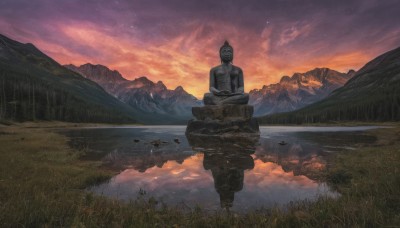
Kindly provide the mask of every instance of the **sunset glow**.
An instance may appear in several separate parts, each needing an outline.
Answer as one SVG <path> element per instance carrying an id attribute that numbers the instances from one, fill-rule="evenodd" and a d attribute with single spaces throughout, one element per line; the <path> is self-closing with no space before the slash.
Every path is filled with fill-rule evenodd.
<path id="1" fill-rule="evenodd" d="M 208 89 L 208 76 L 210 68 L 220 63 L 218 49 L 227 38 L 234 48 L 234 64 L 241 67 L 244 72 L 246 91 L 276 82 L 284 75 L 291 75 L 295 72 L 303 72 L 319 67 L 327 67 L 343 72 L 353 69 L 357 70 L 374 57 L 400 45 L 400 31 L 397 24 L 400 20 L 397 11 L 400 3 L 396 1 L 379 2 L 374 0 L 337 2 L 330 4 L 306 1 L 238 1 L 231 5 L 226 5 L 212 1 L 147 1 L 106 1 L 102 0 L 94 2 L 37 0 L 39 1 L 5 0 L 0 3 L 0 33 L 24 43 L 32 43 L 45 53 L 60 63 L 80 65 L 86 63 L 101 64 L 118 71 L 127 79 L 133 79 L 144 75 L 153 81 L 163 81 L 169 89 L 174 89 L 180 85 L 190 93 L 200 98 Z"/>
<path id="2" fill-rule="evenodd" d="M 143 173 L 133 169 L 127 169 L 115 177 L 112 183 L 117 186 L 126 183 L 132 183 L 132 188 L 136 188 L 141 185 L 150 191 L 158 189 L 191 188 L 208 188 L 213 186 L 214 181 L 210 170 L 205 170 L 203 166 L 203 160 L 204 156 L 201 154 L 197 154 L 199 155 L 188 158 L 181 164 L 174 161 L 168 161 L 161 167 L 153 167 L 148 169 Z M 265 163 L 260 160 L 254 160 L 255 166 L 250 172 L 246 172 L 244 180 L 246 185 L 250 188 L 261 188 L 267 186 L 281 185 L 288 186 L 300 186 L 303 188 L 316 188 L 319 184 L 303 175 L 295 176 L 293 172 L 285 172 L 280 165 L 270 162 Z"/>
<path id="3" fill-rule="evenodd" d="M 193 206 L 198 204 L 210 209 L 218 209 L 220 204 L 220 193 L 216 190 L 221 187 L 215 177 L 222 177 L 228 169 L 221 169 L 222 163 L 207 163 L 207 171 L 204 167 L 204 155 L 200 153 L 185 159 L 182 164 L 172 160 L 168 161 L 159 167 L 154 166 L 148 169 L 144 172 L 140 172 L 134 169 L 126 169 L 114 177 L 109 182 L 93 188 L 94 191 L 105 195 L 127 200 L 132 199 L 136 199 L 140 190 L 145 191 L 148 196 L 159 198 L 172 205 L 185 201 L 187 205 Z M 238 209 L 244 207 L 253 207 L 255 208 L 271 204 L 270 206 L 277 204 L 282 205 L 296 199 L 312 199 L 319 194 L 325 194 L 335 196 L 324 183 L 318 183 L 303 175 L 295 175 L 293 171 L 287 172 L 280 165 L 270 162 L 266 162 L 256 159 L 254 162 L 254 168 L 245 169 L 245 170 L 231 166 L 229 173 L 233 170 L 244 173 L 244 178 L 240 179 L 230 180 L 237 184 L 243 181 L 243 189 L 234 189 L 235 195 L 233 205 L 233 209 Z"/>

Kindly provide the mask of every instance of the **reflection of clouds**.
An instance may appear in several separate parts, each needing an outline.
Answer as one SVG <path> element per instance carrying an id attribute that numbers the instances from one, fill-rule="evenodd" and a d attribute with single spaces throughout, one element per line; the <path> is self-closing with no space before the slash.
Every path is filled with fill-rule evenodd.
<path id="1" fill-rule="evenodd" d="M 168 161 L 161 167 L 163 168 L 153 167 L 148 169 L 143 173 L 137 172 L 136 170 L 128 169 L 124 171 L 115 177 L 112 182 L 116 184 L 127 183 L 143 184 L 144 186 L 142 188 L 150 190 L 154 190 L 160 185 L 164 187 L 167 186 L 172 186 L 176 184 L 179 185 L 182 180 L 190 181 L 190 183 L 186 182 L 183 184 L 190 184 L 191 187 L 200 187 L 205 185 L 211 178 L 204 179 L 204 170 L 201 162 L 202 158 L 193 156 L 183 160 L 185 161 L 181 164 L 174 161 Z M 157 177 L 157 182 L 152 181 L 153 177 Z M 173 184 L 171 185 L 171 181 Z"/>
<path id="2" fill-rule="evenodd" d="M 179 170 L 175 170 L 171 171 L 172 174 L 177 175 L 185 171 L 184 169 L 177 169 Z"/>
<path id="3" fill-rule="evenodd" d="M 182 202 L 192 206 L 198 204 L 208 208 L 218 209 L 220 205 L 220 200 L 215 188 L 215 181 L 210 171 L 204 170 L 203 163 L 204 154 L 199 153 L 184 160 L 181 165 L 174 161 L 169 161 L 164 164 L 162 168 L 154 167 L 147 169 L 143 174 L 132 169 L 128 169 L 116 176 L 109 182 L 93 188 L 94 191 L 106 195 L 123 199 L 132 199 L 136 198 L 139 189 L 143 189 L 151 196 L 163 199 L 166 203 L 175 204 Z M 233 210 L 239 210 L 254 209 L 263 206 L 284 205 L 292 200 L 307 199 L 314 199 L 319 193 L 324 194 L 329 190 L 327 186 L 323 184 L 319 184 L 302 175 L 294 175 L 293 171 L 287 172 L 280 165 L 270 162 L 266 162 L 256 159 L 254 169 L 250 170 L 245 170 L 244 183 L 243 189 L 235 193 L 235 200 L 233 203 Z"/>
<path id="4" fill-rule="evenodd" d="M 164 164 L 162 168 L 154 167 L 147 169 L 144 174 L 132 169 L 127 169 L 111 179 L 109 183 L 105 183 L 91 189 L 94 191 L 109 196 L 127 200 L 136 198 L 138 194 L 138 189 L 143 189 L 151 196 L 163 199 L 166 203 L 175 204 L 180 202 L 184 202 L 190 205 L 200 204 L 206 207 L 217 209 L 219 198 L 214 188 L 214 182 L 210 172 L 204 170 L 202 162 L 204 156 L 200 154 L 187 158 L 181 165 L 174 161 L 169 161 Z"/>
<path id="5" fill-rule="evenodd" d="M 279 140 L 275 139 L 269 139 L 261 140 L 261 146 L 256 148 L 255 158 L 260 160 L 265 163 L 272 162 L 280 165 L 285 172 L 293 172 L 294 175 L 305 175 L 311 179 L 315 173 L 325 168 L 326 162 L 322 155 L 321 156 L 322 151 L 319 146 L 304 142 L 300 143 L 294 142 L 292 141 L 298 141 L 294 139 L 296 138 L 286 137 L 289 143 L 286 145 L 282 146 L 278 144 Z"/>
<path id="6" fill-rule="evenodd" d="M 274 205 L 283 206 L 291 201 L 307 199 L 310 200 L 314 199 L 320 195 L 336 196 L 336 194 L 331 192 L 329 188 L 326 184 L 321 184 L 311 180 L 305 176 L 297 176 L 292 172 L 285 172 L 280 165 L 269 162 L 264 163 L 259 160 L 255 160 L 255 166 L 254 170 L 245 172 L 244 182 L 244 187 L 243 191 L 237 193 L 236 196 L 234 206 L 239 207 L 239 205 L 244 205 L 244 208 L 256 207 L 270 207 Z"/>
<path id="7" fill-rule="evenodd" d="M 249 187 L 271 186 L 274 185 L 299 186 L 311 188 L 315 188 L 318 184 L 305 176 L 294 176 L 293 172 L 285 172 L 280 165 L 270 162 L 265 163 L 260 160 L 255 160 L 255 167 L 253 172 L 245 172 L 245 185 Z"/>

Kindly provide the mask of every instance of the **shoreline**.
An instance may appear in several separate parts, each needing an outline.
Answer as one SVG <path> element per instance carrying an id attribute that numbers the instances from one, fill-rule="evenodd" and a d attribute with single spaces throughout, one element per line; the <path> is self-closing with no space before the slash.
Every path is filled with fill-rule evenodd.
<path id="1" fill-rule="evenodd" d="M 110 127 L 114 126 L 118 127 L 119 126 L 138 126 L 142 127 L 161 126 L 186 126 L 186 124 L 161 124 L 155 125 L 137 124 L 115 123 L 81 123 L 58 121 L 30 121 L 22 122 L 8 121 L 0 120 L 0 127 L 15 126 L 27 127 L 34 128 L 32 127 L 43 128 L 56 128 L 63 127 L 67 128 L 82 127 L 95 127 L 110 126 Z M 305 124 L 276 124 L 260 125 L 260 127 L 291 126 L 296 127 L 316 127 L 349 126 L 400 126 L 400 122 L 333 122 L 329 123 L 325 123 Z"/>

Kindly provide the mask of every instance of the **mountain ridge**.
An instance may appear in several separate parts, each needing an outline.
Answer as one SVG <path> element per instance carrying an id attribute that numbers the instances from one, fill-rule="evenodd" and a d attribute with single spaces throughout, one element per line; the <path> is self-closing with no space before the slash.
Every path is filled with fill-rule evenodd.
<path id="1" fill-rule="evenodd" d="M 185 123 L 192 117 L 191 110 L 192 107 L 201 105 L 201 101 L 185 91 L 181 85 L 172 90 L 167 88 L 162 81 L 154 82 L 150 80 L 145 76 L 141 76 L 132 80 L 125 79 L 118 71 L 114 70 L 114 71 L 103 65 L 87 63 L 80 66 L 75 66 L 70 64 L 65 66 L 79 73 L 85 77 L 97 83 L 104 88 L 107 92 L 135 109 L 140 111 L 155 123 Z"/>
<path id="2" fill-rule="evenodd" d="M 265 85 L 260 89 L 254 89 L 249 92 L 250 96 L 249 104 L 254 105 L 255 111 L 255 115 L 259 116 L 267 114 L 278 113 L 296 110 L 318 101 L 329 95 L 329 93 L 345 84 L 347 80 L 351 78 L 354 74 L 354 70 L 347 73 L 343 73 L 327 68 L 315 68 L 315 69 L 302 73 L 295 73 L 290 77 L 285 75 L 281 77 L 279 83 Z"/>
<path id="3" fill-rule="evenodd" d="M 337 89 L 324 99 L 301 109 L 291 112 L 266 116 L 259 118 L 262 123 L 310 123 L 334 121 L 400 121 L 400 94 L 397 89 L 400 88 L 400 47 L 379 55 L 368 62 L 358 71 L 354 75 L 343 87 Z"/>

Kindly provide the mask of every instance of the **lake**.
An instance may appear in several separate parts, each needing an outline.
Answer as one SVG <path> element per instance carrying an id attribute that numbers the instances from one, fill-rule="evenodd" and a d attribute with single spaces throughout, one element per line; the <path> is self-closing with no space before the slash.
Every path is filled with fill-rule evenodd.
<path id="1" fill-rule="evenodd" d="M 374 143 L 376 138 L 367 134 L 366 130 L 377 128 L 376 126 L 348 127 L 260 127 L 261 135 L 259 141 L 253 145 L 243 145 L 238 142 L 225 142 L 218 144 L 188 141 L 184 134 L 186 126 L 120 126 L 116 127 L 103 127 L 63 130 L 62 133 L 69 137 L 71 146 L 84 152 L 82 159 L 102 161 L 103 165 L 118 172 L 110 181 L 87 189 L 97 194 L 127 201 L 151 197 L 164 204 L 173 207 L 193 209 L 197 206 L 212 211 L 228 208 L 234 211 L 243 212 L 276 206 L 284 208 L 288 203 L 301 200 L 313 201 L 320 196 L 335 197 L 340 196 L 325 183 L 318 180 L 315 176 L 326 167 L 328 154 L 344 150 L 349 152 L 361 146 Z"/>

